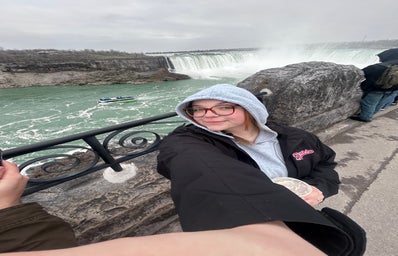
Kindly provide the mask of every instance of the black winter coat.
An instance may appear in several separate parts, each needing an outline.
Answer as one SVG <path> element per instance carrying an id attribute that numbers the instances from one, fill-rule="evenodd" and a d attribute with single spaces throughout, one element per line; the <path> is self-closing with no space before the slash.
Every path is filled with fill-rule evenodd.
<path id="1" fill-rule="evenodd" d="M 273 183 L 258 167 L 252 158 L 238 147 L 229 139 L 211 133 L 189 124 L 178 128 L 162 141 L 158 158 L 158 172 L 171 180 L 171 193 L 184 231 L 193 231 L 228 228 L 247 224 L 258 223 L 275 220 L 281 220 L 289 222 L 315 222 L 320 221 L 314 209 L 300 198 L 284 187 Z M 278 138 L 290 177 L 299 178 L 319 188 L 326 197 L 337 193 L 339 181 L 337 173 L 333 169 L 336 164 L 334 160 L 335 153 L 314 135 L 299 129 L 276 125 L 269 125 L 269 127 L 279 133 Z"/>
<path id="2" fill-rule="evenodd" d="M 260 170 L 255 162 L 244 152 L 237 147 L 230 139 L 213 134 L 192 125 L 187 125 L 178 128 L 162 141 L 158 157 L 158 172 L 171 180 L 171 193 L 183 231 L 196 231 L 222 229 L 277 220 L 282 221 L 303 238 L 329 255 L 348 255 L 352 256 L 363 255 L 366 245 L 366 235 L 362 228 L 346 216 L 337 212 L 331 217 L 334 210 L 325 208 L 318 211 L 285 187 L 275 184 Z M 335 165 L 334 159 L 335 153 L 314 135 L 298 129 L 275 125 L 267 125 L 279 134 L 278 138 L 287 167 L 289 176 L 299 178 L 319 188 L 327 196 L 337 193 L 339 181 L 337 173 L 333 169 Z"/>

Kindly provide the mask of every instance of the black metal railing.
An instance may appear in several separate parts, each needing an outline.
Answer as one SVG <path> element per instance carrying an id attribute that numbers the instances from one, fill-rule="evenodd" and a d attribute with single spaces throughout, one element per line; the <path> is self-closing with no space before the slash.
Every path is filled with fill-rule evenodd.
<path id="1" fill-rule="evenodd" d="M 11 159 L 18 164 L 21 172 L 30 177 L 29 181 L 24 192 L 24 196 L 88 174 L 109 167 L 118 172 L 123 170 L 121 163 L 143 155 L 155 151 L 161 141 L 162 136 L 157 132 L 143 129 L 152 126 L 154 131 L 158 125 L 172 125 L 174 129 L 177 123 L 181 125 L 182 121 L 159 121 L 177 116 L 175 112 L 164 114 L 94 130 L 89 131 L 19 147 L 5 150 L 3 152 L 3 159 Z M 18 162 L 18 158 L 25 159 Z M 135 130 L 132 128 L 140 128 Z"/>

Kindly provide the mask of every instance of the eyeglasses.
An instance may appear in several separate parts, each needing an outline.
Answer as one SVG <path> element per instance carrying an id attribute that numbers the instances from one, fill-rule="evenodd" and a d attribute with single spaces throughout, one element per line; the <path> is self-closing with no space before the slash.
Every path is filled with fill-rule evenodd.
<path id="1" fill-rule="evenodd" d="M 235 109 L 236 105 L 226 104 L 219 104 L 221 105 L 217 105 L 210 108 L 205 108 L 197 106 L 186 107 L 185 112 L 190 116 L 196 118 L 204 117 L 209 110 L 213 113 L 219 116 L 227 116 L 232 115 L 235 111 Z"/>

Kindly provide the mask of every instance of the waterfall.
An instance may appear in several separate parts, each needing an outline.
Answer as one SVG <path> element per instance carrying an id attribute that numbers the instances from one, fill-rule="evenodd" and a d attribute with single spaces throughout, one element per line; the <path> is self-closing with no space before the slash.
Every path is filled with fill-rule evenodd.
<path id="1" fill-rule="evenodd" d="M 168 71 L 171 72 L 175 72 L 175 69 L 173 64 L 170 60 L 169 57 L 165 56 L 164 56 L 166 64 L 167 64 Z"/>
<path id="2" fill-rule="evenodd" d="M 252 49 L 214 50 L 202 51 L 192 51 L 165 53 L 174 66 L 175 72 L 186 74 L 194 78 L 209 78 L 213 79 L 222 78 L 237 78 L 242 79 L 264 69 L 276 67 L 281 67 L 290 64 L 311 61 L 325 61 L 340 64 L 354 65 L 360 68 L 378 62 L 378 58 L 376 54 L 386 49 L 394 47 L 398 47 L 398 40 L 388 41 L 388 45 L 382 44 L 378 41 L 373 44 L 368 42 L 360 43 L 356 42 L 350 43 L 331 43 L 294 46 L 288 46 L 272 47 Z"/>
<path id="3" fill-rule="evenodd" d="M 255 51 L 232 50 L 228 51 L 222 51 L 192 52 L 176 53 L 170 56 L 169 57 L 174 66 L 177 73 L 183 73 L 195 78 L 212 78 L 237 77 L 250 73 L 253 69 L 253 61 L 256 61 L 258 53 Z"/>

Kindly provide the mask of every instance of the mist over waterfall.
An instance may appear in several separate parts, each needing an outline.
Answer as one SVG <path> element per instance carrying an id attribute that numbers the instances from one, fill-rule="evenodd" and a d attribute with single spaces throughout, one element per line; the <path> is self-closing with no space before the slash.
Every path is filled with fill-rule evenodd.
<path id="1" fill-rule="evenodd" d="M 209 78 L 213 79 L 232 78 L 242 79 L 264 69 L 276 67 L 281 67 L 290 64 L 311 61 L 325 61 L 340 64 L 356 65 L 359 69 L 379 61 L 377 54 L 384 50 L 398 46 L 398 40 L 387 40 L 385 41 L 366 42 L 334 43 L 273 47 L 250 49 L 215 50 L 165 53 L 161 55 L 167 56 L 175 68 L 175 72 L 186 74 L 194 78 Z"/>

